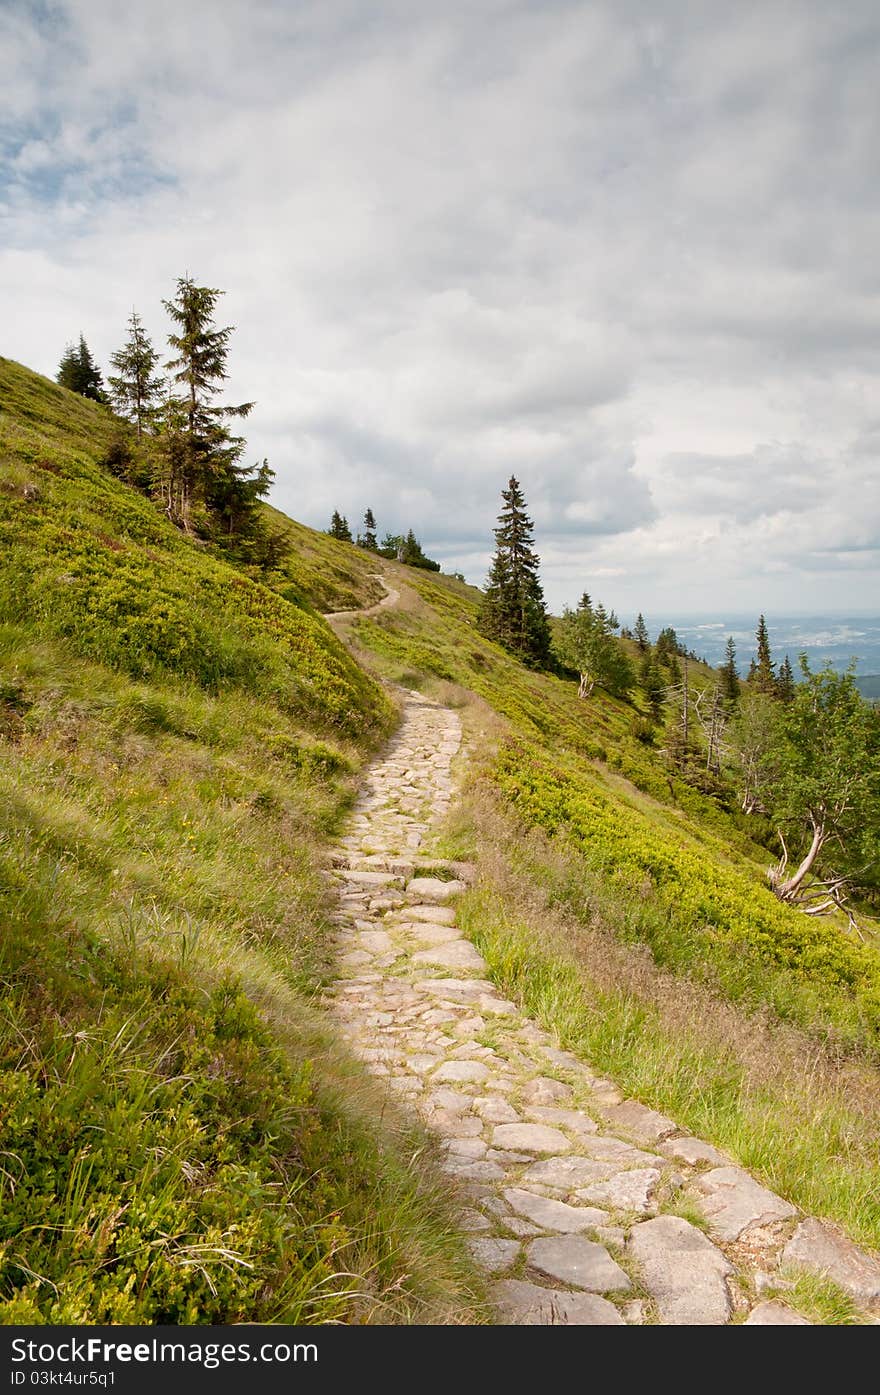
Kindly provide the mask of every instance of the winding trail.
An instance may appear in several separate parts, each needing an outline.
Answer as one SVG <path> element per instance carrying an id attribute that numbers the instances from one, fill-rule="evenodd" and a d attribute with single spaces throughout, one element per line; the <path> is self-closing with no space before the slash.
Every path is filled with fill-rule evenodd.
<path id="1" fill-rule="evenodd" d="M 791 1307 L 766 1292 L 786 1289 L 775 1272 L 783 1263 L 830 1275 L 868 1310 L 880 1303 L 880 1265 L 824 1223 L 803 1217 L 710 1144 L 687 1135 L 670 1119 L 621 1094 L 531 1021 L 489 981 L 486 963 L 456 924 L 455 899 L 477 875 L 475 867 L 426 858 L 420 850 L 432 824 L 446 813 L 456 790 L 451 766 L 463 739 L 458 715 L 413 692 L 405 692 L 402 726 L 370 771 L 332 865 L 340 900 L 336 916 L 340 975 L 326 999 L 351 1047 L 442 1141 L 444 1165 L 463 1195 L 462 1223 L 475 1259 L 488 1272 L 498 1322 L 510 1324 L 688 1324 L 807 1325 Z M 705 1230 L 686 1219 L 697 1210 L 705 1219 Z M 391 590 L 375 610 L 397 603 Z"/>
<path id="2" fill-rule="evenodd" d="M 396 606 L 400 599 L 400 592 L 393 588 L 389 587 L 382 573 L 374 573 L 374 577 L 385 589 L 386 594 L 376 603 L 370 606 L 358 609 L 324 613 L 323 617 L 332 627 L 333 622 L 352 620 L 361 617 L 374 615 L 386 608 Z"/>

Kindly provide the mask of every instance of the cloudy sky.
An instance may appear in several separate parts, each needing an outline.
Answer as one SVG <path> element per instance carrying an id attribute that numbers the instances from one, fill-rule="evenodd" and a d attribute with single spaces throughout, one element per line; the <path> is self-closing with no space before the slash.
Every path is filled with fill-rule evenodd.
<path id="1" fill-rule="evenodd" d="M 371 505 L 382 533 L 412 526 L 431 554 L 481 584 L 503 485 L 516 473 L 534 519 L 547 597 L 556 610 L 586 588 L 622 613 L 880 610 L 880 257 L 880 11 L 875 0 L 760 0 L 246 0 L 0 0 L 0 352 L 52 376 L 64 346 L 81 331 L 104 369 L 135 306 L 159 344 L 169 328 L 160 303 L 183 273 L 224 290 L 223 322 L 232 324 L 230 397 L 258 400 L 247 426 L 250 458 L 268 457 L 278 476 L 272 501 L 300 520 L 324 528 L 336 507 L 354 524 Z"/>

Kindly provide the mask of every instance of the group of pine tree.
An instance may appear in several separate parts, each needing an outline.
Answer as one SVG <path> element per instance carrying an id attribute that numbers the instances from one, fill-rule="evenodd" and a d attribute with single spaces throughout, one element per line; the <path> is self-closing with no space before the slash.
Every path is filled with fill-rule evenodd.
<path id="1" fill-rule="evenodd" d="M 233 326 L 218 327 L 214 317 L 221 290 L 197 285 L 190 276 L 177 279 L 174 297 L 162 303 L 173 325 L 167 339 L 170 355 L 163 364 L 137 312 L 130 316 L 126 341 L 111 357 L 107 387 L 82 334 L 77 345 L 67 345 L 55 378 L 60 385 L 112 408 L 131 430 L 120 429 L 112 443 L 105 464 L 113 473 L 160 501 L 170 519 L 187 532 L 211 539 L 235 551 L 242 559 L 265 563 L 276 557 L 280 539 L 267 531 L 256 505 L 268 493 L 274 473 L 266 461 L 252 466 L 241 463 L 246 441 L 232 429 L 231 423 L 248 415 L 255 403 L 226 404 L 218 400 L 227 377 L 227 361 Z"/>
<path id="2" fill-rule="evenodd" d="M 810 914 L 847 907 L 851 891 L 877 896 L 880 848 L 880 713 L 862 701 L 850 671 L 841 675 L 829 667 L 814 673 L 802 654 L 797 682 L 787 653 L 777 671 L 764 615 L 757 622 L 756 651 L 745 680 L 739 678 L 734 637 L 728 637 L 724 664 L 714 671 L 681 643 L 672 627 L 662 629 L 653 645 L 641 612 L 632 630 L 620 628 L 616 615 L 584 593 L 575 609 L 566 607 L 560 620 L 550 621 L 544 601 L 532 524 L 518 480 L 510 478 L 495 531 L 495 549 L 478 619 L 479 630 L 530 667 L 578 674 L 578 696 L 587 700 L 597 687 L 620 699 L 633 701 L 635 689 L 641 689 L 641 704 L 630 729 L 635 739 L 657 747 L 671 774 L 712 798 L 738 802 L 741 814 L 765 819 L 763 839 L 777 839 L 783 852 L 767 877 L 776 896 Z M 797 865 L 789 866 L 791 849 Z"/>
<path id="3" fill-rule="evenodd" d="M 328 535 L 338 540 L 353 543 L 358 547 L 375 553 L 380 556 L 410 566 L 436 572 L 441 570 L 439 563 L 426 556 L 412 528 L 405 535 L 387 533 L 380 544 L 377 540 L 377 526 L 372 509 L 367 508 L 363 520 L 363 531 L 354 538 L 346 516 L 335 510 L 332 515 L 330 526 L 327 530 Z"/>

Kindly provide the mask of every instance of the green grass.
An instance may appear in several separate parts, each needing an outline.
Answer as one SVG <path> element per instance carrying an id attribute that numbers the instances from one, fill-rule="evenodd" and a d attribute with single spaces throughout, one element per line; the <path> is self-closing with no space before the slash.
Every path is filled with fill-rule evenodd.
<path id="1" fill-rule="evenodd" d="M 175 531 L 149 501 L 106 474 L 100 462 L 114 425 L 106 411 L 0 359 L 0 893 L 4 930 L 0 959 L 0 1322 L 481 1322 L 481 1287 L 453 1222 L 453 1201 L 424 1133 L 408 1123 L 339 1045 L 313 1000 L 333 968 L 323 849 L 338 832 L 365 761 L 394 724 L 393 707 L 316 614 L 308 585 L 290 600 Z M 364 570 L 353 567 L 347 594 L 360 596 Z M 311 566 L 319 568 L 326 542 L 318 537 Z"/>
<path id="2" fill-rule="evenodd" d="M 783 1281 L 777 1286 L 771 1286 L 763 1296 L 767 1299 L 774 1299 L 784 1303 L 812 1323 L 816 1325 L 863 1325 L 867 1321 L 850 1296 L 830 1279 L 783 1270 L 779 1278 Z"/>
<path id="3" fill-rule="evenodd" d="M 459 707 L 474 753 L 469 801 L 425 852 L 480 864 L 483 881 L 461 900 L 462 915 L 500 985 L 577 1052 L 628 1090 L 724 1148 L 808 1212 L 838 1220 L 857 1241 L 878 1245 L 877 950 L 848 936 L 840 918 L 817 922 L 778 905 L 762 885 L 768 829 L 666 771 L 655 749 L 636 738 L 633 708 L 599 693 L 584 704 L 567 678 L 528 671 L 476 631 L 478 592 L 452 579 L 389 564 L 266 511 L 270 527 L 286 533 L 291 551 L 263 576 L 176 532 L 151 502 L 113 478 L 101 464 L 115 428 L 110 413 L 0 358 L 0 891 L 5 927 L 0 974 L 0 1321 L 478 1322 L 485 1319 L 481 1290 L 455 1225 L 455 1202 L 428 1143 L 338 1044 L 314 1000 L 334 970 L 323 852 L 339 832 L 364 766 L 396 720 L 372 672 Z M 399 607 L 340 624 L 354 644 L 343 646 L 318 613 L 375 602 L 379 569 L 402 592 Z M 837 1295 L 799 1296 L 823 1322 L 850 1322 Z"/>
<path id="4" fill-rule="evenodd" d="M 504 746 L 494 770 L 495 783 L 526 823 L 566 838 L 576 852 L 581 872 L 580 895 L 592 901 L 598 896 L 612 902 L 619 935 L 648 944 L 658 965 L 703 977 L 730 998 L 753 1008 L 766 1003 L 778 1014 L 838 1046 L 880 1055 L 880 953 L 845 934 L 834 921 L 804 915 L 780 904 L 767 888 L 759 870 L 745 859 L 734 863 L 715 837 L 694 837 L 685 826 L 670 827 L 662 817 L 651 818 L 621 796 L 609 797 L 586 772 L 576 777 L 518 743 Z"/>
<path id="5" fill-rule="evenodd" d="M 11 461 L 0 477 L 0 616 L 26 622 L 36 633 L 70 638 L 79 652 L 140 679 L 170 674 L 213 693 L 230 687 L 268 699 L 313 727 L 350 736 L 377 736 L 388 730 L 392 712 L 380 689 L 355 664 L 329 628 L 303 599 L 288 599 L 242 573 L 173 529 L 150 501 L 114 479 L 99 463 L 106 444 L 108 412 L 79 398 L 74 405 L 77 427 L 86 407 L 83 433 L 92 422 L 97 433 L 89 446 L 76 431 L 68 441 L 52 417 L 44 427 L 36 409 L 42 398 L 55 411 L 60 391 L 0 359 L 0 461 Z M 26 414 L 22 401 L 37 402 Z"/>
<path id="6" fill-rule="evenodd" d="M 0 863 L 6 954 L 0 971 L 7 1101 L 0 1145 L 7 1159 L 1 1224 L 0 1313 L 8 1321 L 197 1321 L 450 1320 L 459 1311 L 479 1311 L 444 1201 L 428 1167 L 410 1169 L 410 1156 L 423 1147 L 389 1116 L 384 1131 L 374 1127 L 382 1107 L 314 1020 L 307 1003 L 329 970 L 325 890 L 319 871 L 320 848 L 349 802 L 359 751 L 304 737 L 283 712 L 254 700 L 137 683 L 75 656 L 57 641 L 28 641 L 20 628 L 0 630 L 0 682 L 15 698 L 14 729 L 0 744 Z"/>
<path id="7" fill-rule="evenodd" d="M 614 934 L 613 892 L 608 892 L 588 923 L 575 917 L 565 899 L 554 895 L 551 880 L 582 876 L 577 856 L 510 822 L 510 815 L 481 796 L 473 807 L 472 835 L 484 877 L 458 901 L 459 921 L 488 962 L 492 979 L 559 1039 L 560 1044 L 614 1079 L 625 1092 L 670 1115 L 683 1127 L 725 1149 L 771 1187 L 810 1213 L 838 1220 L 857 1241 L 880 1247 L 880 1223 L 875 1202 L 880 1182 L 880 1114 L 877 1107 L 876 1070 L 855 1064 L 821 1067 L 812 1041 L 776 1024 L 773 1017 L 744 1014 L 706 986 L 679 979 L 646 960 L 643 950 Z"/>
<path id="8" fill-rule="evenodd" d="M 376 576 L 385 564 L 374 554 L 301 525 L 268 505 L 262 505 L 263 518 L 271 531 L 279 534 L 289 549 L 267 581 L 287 599 L 308 604 L 323 612 L 351 610 L 377 603 L 385 593 Z"/>

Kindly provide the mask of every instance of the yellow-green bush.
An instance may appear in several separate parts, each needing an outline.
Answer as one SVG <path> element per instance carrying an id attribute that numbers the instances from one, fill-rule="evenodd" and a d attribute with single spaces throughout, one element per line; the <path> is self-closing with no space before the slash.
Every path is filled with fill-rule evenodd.
<path id="1" fill-rule="evenodd" d="M 501 751 L 495 773 L 499 786 L 525 821 L 574 839 L 589 866 L 599 872 L 609 888 L 664 914 L 631 918 L 632 926 L 641 925 L 657 956 L 683 969 L 701 963 L 724 968 L 725 987 L 731 987 L 730 965 L 754 989 L 760 980 L 743 965 L 740 955 L 794 975 L 819 994 L 821 1008 L 835 1023 L 853 1030 L 873 1049 L 880 1047 L 880 954 L 846 936 L 837 923 L 806 915 L 780 904 L 761 883 L 759 870 L 752 864 L 735 865 L 712 856 L 706 837 L 696 842 L 684 826 L 675 833 L 644 817 L 636 807 L 610 798 L 586 776 L 577 777 L 540 758 L 520 744 L 508 743 Z M 774 1005 L 807 1024 L 815 1003 L 774 997 Z"/>

